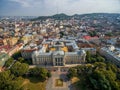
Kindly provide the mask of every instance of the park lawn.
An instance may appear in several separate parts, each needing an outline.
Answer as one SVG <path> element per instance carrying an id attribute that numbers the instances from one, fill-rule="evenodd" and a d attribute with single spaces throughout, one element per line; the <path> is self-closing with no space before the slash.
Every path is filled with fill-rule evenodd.
<path id="1" fill-rule="evenodd" d="M 46 85 L 46 82 L 44 81 L 45 82 L 40 82 L 37 78 L 29 77 L 30 78 L 25 78 L 23 84 L 24 90 L 47 90 L 45 89 Z"/>
<path id="2" fill-rule="evenodd" d="M 73 85 L 75 90 L 91 90 L 91 89 L 86 87 L 86 85 L 84 85 L 84 77 L 82 76 L 78 77 L 80 78 L 76 77 L 74 77 L 70 80 L 72 81 L 72 85 Z"/>
<path id="3" fill-rule="evenodd" d="M 74 77 L 71 79 L 72 85 L 74 90 L 78 90 L 82 87 L 80 86 L 79 85 L 80 79 L 78 77 Z M 81 90 L 83 90 L 82 88 Z"/>
<path id="4" fill-rule="evenodd" d="M 72 83 L 73 84 L 81 80 L 77 77 L 74 77 L 71 79 Z"/>

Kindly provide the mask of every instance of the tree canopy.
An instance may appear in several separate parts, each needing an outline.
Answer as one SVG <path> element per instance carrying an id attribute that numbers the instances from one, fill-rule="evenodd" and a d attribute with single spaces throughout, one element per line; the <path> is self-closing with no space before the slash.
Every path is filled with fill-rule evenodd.
<path id="1" fill-rule="evenodd" d="M 50 71 L 49 73 L 47 69 L 43 68 L 35 67 L 36 68 L 31 68 L 29 71 L 30 75 L 34 77 L 37 77 L 41 80 L 45 80 L 46 78 L 51 76 L 51 75 Z"/>
<path id="2" fill-rule="evenodd" d="M 15 60 L 12 58 L 10 58 L 5 62 L 4 67 L 8 68 L 13 62 Z"/>
<path id="3" fill-rule="evenodd" d="M 106 60 L 104 58 L 97 53 L 96 55 L 91 55 L 91 54 L 88 50 L 86 53 L 86 63 L 91 63 L 100 62 L 104 62 Z"/>
<path id="4" fill-rule="evenodd" d="M 28 64 L 17 62 L 10 68 L 10 69 L 12 73 L 16 76 L 21 76 L 27 73 L 27 72 L 29 68 Z"/>
<path id="5" fill-rule="evenodd" d="M 19 79 L 15 80 L 14 78 L 15 78 L 13 74 L 11 74 L 10 70 L 6 70 L 8 71 L 4 71 L 0 73 L 0 90 L 20 90 L 24 89 L 22 88 L 20 82 L 19 84 Z"/>
<path id="6" fill-rule="evenodd" d="M 119 86 L 120 81 L 119 77 L 120 73 L 120 71 L 115 65 L 108 63 L 100 62 L 96 62 L 92 64 L 81 65 L 73 68 L 70 68 L 69 71 L 68 76 L 76 77 L 77 76 L 78 78 L 82 78 L 80 77 L 81 75 L 84 79 L 85 80 L 81 83 L 85 83 L 87 86 L 89 88 L 93 90 L 120 90 L 120 84 Z M 77 70 L 77 73 L 73 71 Z"/>

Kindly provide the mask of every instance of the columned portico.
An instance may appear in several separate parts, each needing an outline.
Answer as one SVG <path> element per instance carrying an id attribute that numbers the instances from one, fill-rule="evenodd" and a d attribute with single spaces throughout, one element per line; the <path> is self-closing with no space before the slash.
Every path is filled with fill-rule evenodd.
<path id="1" fill-rule="evenodd" d="M 64 66 L 65 65 L 64 58 L 64 52 L 62 51 L 55 51 L 53 54 L 53 65 L 56 66 Z"/>
<path id="2" fill-rule="evenodd" d="M 64 65 L 63 58 L 55 58 L 55 66 L 63 66 Z"/>
<path id="3" fill-rule="evenodd" d="M 53 65 L 56 66 L 64 66 L 65 64 L 64 60 L 64 56 L 54 56 L 53 59 Z"/>

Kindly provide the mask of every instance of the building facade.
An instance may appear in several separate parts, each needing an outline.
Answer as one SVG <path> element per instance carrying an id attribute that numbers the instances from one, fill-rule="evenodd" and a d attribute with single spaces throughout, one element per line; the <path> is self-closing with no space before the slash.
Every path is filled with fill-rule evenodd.
<path id="1" fill-rule="evenodd" d="M 62 66 L 76 64 L 76 65 L 81 64 L 85 62 L 86 52 L 83 50 L 78 48 L 78 47 L 74 40 L 44 40 L 42 44 L 42 46 L 40 50 L 36 51 L 32 54 L 32 61 L 34 65 L 49 65 L 58 66 Z"/>
<path id="2" fill-rule="evenodd" d="M 101 48 L 100 50 L 100 54 L 103 56 L 104 56 L 111 62 L 115 64 L 119 67 L 120 67 L 120 49 L 119 48 L 115 48 L 115 47 L 111 45 L 111 46 Z"/>
<path id="3" fill-rule="evenodd" d="M 21 54 L 24 59 L 32 59 L 32 53 L 38 49 L 36 44 L 29 44 L 31 45 L 24 46 L 21 50 Z"/>

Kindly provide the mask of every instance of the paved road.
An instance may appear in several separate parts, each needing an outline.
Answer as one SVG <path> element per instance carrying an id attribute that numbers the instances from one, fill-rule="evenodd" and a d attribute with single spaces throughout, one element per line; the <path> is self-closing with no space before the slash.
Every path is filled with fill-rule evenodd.
<path id="1" fill-rule="evenodd" d="M 39 65 L 29 65 L 29 68 L 39 67 L 43 67 L 48 69 L 51 68 L 58 68 L 58 66 L 54 66 L 50 65 L 52 66 Z M 61 68 L 67 68 L 74 67 L 82 64 L 73 64 L 71 65 L 59 66 Z"/>
<path id="2" fill-rule="evenodd" d="M 60 68 L 58 68 L 58 70 L 54 72 L 52 72 L 52 77 L 48 79 L 47 85 L 46 86 L 46 90 L 72 90 L 71 83 L 71 82 L 66 79 L 66 76 L 67 72 L 61 72 Z M 63 87 L 55 87 L 55 79 L 63 79 Z"/>

